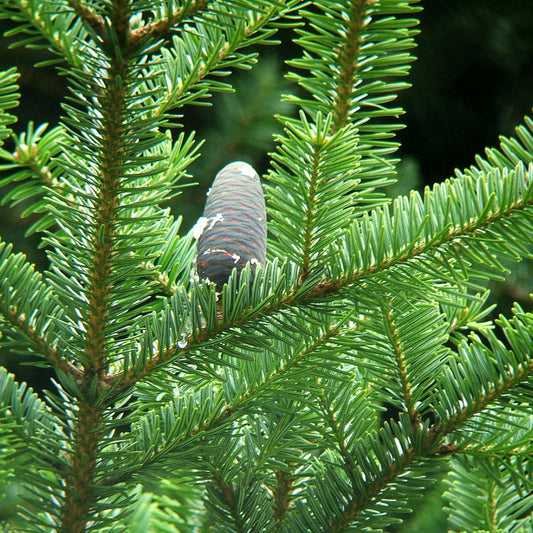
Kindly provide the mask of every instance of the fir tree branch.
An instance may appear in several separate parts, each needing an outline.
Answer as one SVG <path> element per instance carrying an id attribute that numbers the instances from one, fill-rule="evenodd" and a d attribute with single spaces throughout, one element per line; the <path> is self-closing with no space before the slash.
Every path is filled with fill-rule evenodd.
<path id="1" fill-rule="evenodd" d="M 245 533 L 247 530 L 246 525 L 243 520 L 236 504 L 236 499 L 233 486 L 225 481 L 223 475 L 215 469 L 213 476 L 214 483 L 218 490 L 221 499 L 225 506 L 230 511 L 235 533 Z"/>
<path id="2" fill-rule="evenodd" d="M 294 490 L 295 473 L 292 471 L 279 470 L 275 472 L 274 500 L 274 510 L 273 515 L 276 522 L 275 530 L 282 530 L 284 521 L 289 510 Z M 296 468 L 297 464 L 289 464 L 288 468 Z"/>
<path id="3" fill-rule="evenodd" d="M 125 372 L 120 372 L 106 375 L 102 381 L 102 386 L 107 389 L 113 387 L 116 393 L 126 390 L 139 380 L 148 377 L 179 355 L 181 359 L 191 357 L 204 342 L 208 342 L 216 336 L 231 332 L 237 327 L 246 325 L 263 314 L 268 315 L 279 311 L 282 307 L 274 306 L 270 308 L 268 300 L 262 306 L 258 306 L 254 313 L 250 315 L 250 309 L 244 309 L 241 314 L 230 322 L 224 316 L 219 305 L 219 310 L 217 327 L 199 330 L 187 335 L 183 335 L 178 342 L 170 345 L 163 350 L 154 352 L 151 358 L 145 362 L 142 368 L 132 368 Z M 248 399 L 260 394 L 263 387 L 270 387 L 275 377 L 280 378 L 306 359 L 309 354 L 313 354 L 317 349 L 341 333 L 342 326 L 348 319 L 348 315 L 345 315 L 334 325 L 317 337 L 315 341 L 307 346 L 286 366 L 265 377 L 264 381 L 258 383 L 256 387 L 249 389 L 248 393 L 241 401 L 245 403 Z M 229 410 L 234 414 L 238 406 L 234 405 Z"/>
<path id="4" fill-rule="evenodd" d="M 12 154 L 0 148 L 0 157 L 7 162 L 0 165 L 0 170 L 9 171 L 8 175 L 0 181 L 0 187 L 9 184 L 14 184 L 3 196 L 2 203 L 14 206 L 22 202 L 27 203 L 21 216 L 40 215 L 38 219 L 28 230 L 27 234 L 47 229 L 54 221 L 53 216 L 48 212 L 47 191 L 53 190 L 67 198 L 66 183 L 60 179 L 60 170 L 54 160 L 61 150 L 61 146 L 67 146 L 64 129 L 58 126 L 45 133 L 48 124 L 43 124 L 35 129 L 31 121 L 24 133 L 11 136 L 16 146 Z"/>
<path id="5" fill-rule="evenodd" d="M 346 22 L 346 32 L 340 45 L 334 52 L 336 58 L 333 63 L 339 70 L 338 76 L 335 80 L 337 87 L 334 92 L 335 100 L 333 105 L 334 117 L 332 133 L 346 125 L 353 111 L 352 99 L 356 83 L 360 78 L 358 61 L 360 57 L 361 37 L 362 30 L 368 21 L 368 7 L 377 4 L 376 0 L 353 0 L 346 10 L 349 18 Z"/>
<path id="6" fill-rule="evenodd" d="M 0 313 L 11 326 L 13 332 L 23 337 L 33 352 L 44 359 L 58 370 L 70 374 L 76 379 L 80 379 L 82 371 L 78 368 L 66 357 L 57 343 L 56 331 L 57 323 L 62 320 L 61 308 L 53 291 L 43 282 L 41 273 L 35 271 L 33 266 L 29 264 L 23 254 L 12 254 L 12 245 L 7 245 L 0 241 Z"/>
<path id="7" fill-rule="evenodd" d="M 515 176 L 509 175 L 508 186 L 517 179 L 523 192 L 517 195 L 510 201 L 495 205 L 497 191 L 488 194 L 481 204 L 460 206 L 457 195 L 469 194 L 468 189 L 475 194 L 474 188 L 482 183 L 479 176 L 475 179 L 467 179 L 462 183 L 456 180 L 435 186 L 434 191 L 427 189 L 424 200 L 415 200 L 416 194 L 410 197 L 418 204 L 415 217 L 409 218 L 414 212 L 404 211 L 399 203 L 405 201 L 401 196 L 395 203 L 395 213 L 391 220 L 387 211 L 376 209 L 369 218 L 364 217 L 361 224 L 356 220 L 347 236 L 339 238 L 338 247 L 345 250 L 366 247 L 366 257 L 361 258 L 363 264 L 362 268 L 354 268 L 352 272 L 341 274 L 337 281 L 325 278 L 306 294 L 306 298 L 323 297 L 337 293 L 343 288 L 353 283 L 360 282 L 367 276 L 391 269 L 429 255 L 434 257 L 436 251 L 449 252 L 456 258 L 468 242 L 472 247 L 477 239 L 482 240 L 487 231 L 496 232 L 495 227 L 516 215 L 521 215 L 529 219 L 533 205 L 533 166 L 526 171 L 522 165 L 517 165 Z M 372 238 L 372 233 L 379 226 L 394 230 L 393 219 L 396 224 L 396 231 L 413 227 L 416 240 L 406 247 L 392 241 L 388 250 Z M 453 209 L 476 209 L 478 215 L 463 219 L 458 224 L 454 220 L 455 216 Z M 442 193 L 449 194 L 448 201 L 456 205 L 442 205 L 438 223 L 431 205 L 444 200 Z M 350 241 L 354 238 L 365 246 L 354 246 Z M 503 184 L 503 180 L 492 181 L 499 189 Z M 522 247 L 521 240 L 512 241 L 516 247 Z"/>
<path id="8" fill-rule="evenodd" d="M 533 358 L 530 354 L 519 354 L 524 363 L 517 362 L 511 368 L 507 366 L 509 360 L 501 352 L 498 366 L 501 376 L 490 389 L 486 385 L 474 392 L 478 398 L 469 397 L 464 406 L 452 411 L 446 419 L 439 421 L 424 429 L 424 425 L 412 427 L 411 444 L 400 454 L 386 465 L 381 465 L 381 475 L 364 483 L 365 492 L 356 491 L 348 506 L 342 511 L 343 519 L 332 524 L 332 531 L 341 531 L 352 523 L 358 514 L 391 483 L 399 476 L 429 456 L 447 455 L 451 453 L 458 453 L 466 449 L 458 446 L 453 442 L 442 442 L 445 437 L 451 435 L 468 421 L 480 414 L 515 388 L 519 383 L 528 381 L 533 373 Z M 506 336 L 517 344 L 521 342 L 520 333 L 531 321 L 531 314 L 525 320 L 518 316 L 512 322 L 504 321 Z M 464 370 L 458 373 L 461 378 L 472 377 L 476 383 L 480 376 L 473 377 L 476 368 L 469 367 L 469 359 L 465 357 Z M 441 389 L 439 398 L 443 398 L 446 392 Z M 459 391 L 461 385 L 457 384 L 455 388 Z M 406 427 L 403 432 L 409 434 Z"/>
<path id="9" fill-rule="evenodd" d="M 410 418 L 415 427 L 420 423 L 420 414 L 417 410 L 413 401 L 412 394 L 412 385 L 410 382 L 410 374 L 406 365 L 405 354 L 402 346 L 393 311 L 389 308 L 384 309 L 384 318 L 392 343 L 393 351 L 397 361 L 397 368 L 404 395 L 405 405 Z"/>
<path id="10" fill-rule="evenodd" d="M 18 93 L 19 87 L 17 82 L 20 75 L 15 68 L 11 68 L 4 71 L 0 71 L 0 94 L 2 97 L 0 104 L 0 146 L 2 146 L 3 142 L 11 133 L 10 125 L 18 119 L 7 111 L 17 106 L 19 102 L 20 94 Z"/>
<path id="11" fill-rule="evenodd" d="M 49 344 L 49 340 L 45 336 L 40 336 L 38 331 L 32 325 L 24 313 L 19 314 L 16 308 L 11 305 L 8 310 L 2 310 L 3 316 L 7 318 L 13 327 L 25 336 L 30 341 L 34 348 L 35 352 L 39 354 L 43 357 L 57 370 L 71 375 L 78 381 L 84 373 L 58 352 L 57 348 Z"/>
<path id="12" fill-rule="evenodd" d="M 52 5 L 44 6 L 43 2 L 33 0 L 23 1 L 17 1 L 6 7 L 6 12 L 12 11 L 11 17 L 15 22 L 23 23 L 5 34 L 14 35 L 24 32 L 28 36 L 17 45 L 48 47 L 56 53 L 61 59 L 48 60 L 40 64 L 53 64 L 65 59 L 74 67 L 81 67 L 81 62 L 79 52 L 84 45 L 86 34 L 84 27 L 84 22 L 81 18 L 77 18 L 73 11 L 66 9 L 67 4 L 60 0 L 49 0 Z M 42 40 L 46 41 L 47 45 L 38 44 Z"/>
<path id="13" fill-rule="evenodd" d="M 160 37 L 164 37 L 172 30 L 176 28 L 184 19 L 192 17 L 197 13 L 206 8 L 210 2 L 207 0 L 192 0 L 175 11 L 169 17 L 160 19 L 132 31 L 129 40 L 130 51 L 134 49 L 140 41 L 146 37 L 150 37 L 155 38 Z"/>
<path id="14" fill-rule="evenodd" d="M 260 375 L 255 375 L 254 361 L 244 362 L 240 368 L 236 368 L 233 372 L 229 369 L 227 374 L 222 374 L 221 378 L 229 383 L 247 382 L 247 387 L 237 393 L 228 390 L 223 396 L 217 396 L 215 400 L 208 396 L 204 399 L 196 398 L 196 394 L 191 395 L 191 400 L 196 399 L 200 404 L 187 404 L 181 409 L 194 411 L 201 407 L 206 408 L 209 400 L 214 408 L 206 410 L 203 418 L 198 417 L 198 424 L 193 427 L 185 426 L 182 431 L 177 429 L 177 423 L 166 429 L 162 421 L 167 417 L 162 414 L 146 426 L 152 427 L 157 442 L 152 445 L 142 464 L 142 468 L 152 465 L 156 465 L 172 451 L 178 449 L 186 449 L 212 434 L 228 430 L 228 425 L 236 421 L 242 420 L 262 404 L 263 399 L 278 394 L 278 387 L 303 373 L 303 367 L 314 364 L 311 360 L 323 360 L 327 358 L 327 350 L 336 355 L 335 338 L 342 336 L 342 327 L 351 315 L 344 313 L 332 324 L 327 326 L 327 316 L 323 317 L 324 323 L 319 328 L 320 334 L 306 335 L 302 340 L 299 335 L 287 341 L 286 352 L 291 353 L 279 360 L 283 351 L 282 347 L 272 347 L 278 354 L 268 366 L 265 360 Z M 316 379 L 310 380 L 306 379 L 304 385 L 307 389 L 315 387 L 323 391 L 325 385 L 313 383 Z M 167 408 L 176 411 L 176 416 L 180 416 L 180 411 L 171 399 Z M 136 470 L 132 470 L 127 476 L 119 479 L 113 479 L 112 484 L 128 479 Z M 132 437 L 139 441 L 145 439 Z M 120 388 L 121 381 L 115 386 Z"/>
<path id="15" fill-rule="evenodd" d="M 301 268 L 300 284 L 327 260 L 330 246 L 338 234 L 334 228 L 345 227 L 353 215 L 353 195 L 359 184 L 358 173 L 359 158 L 355 152 L 357 144 L 357 130 L 351 126 L 331 135 L 333 115 L 323 116 L 319 111 L 313 124 L 300 112 L 300 120 L 284 119 L 285 137 L 277 136 L 280 146 L 277 153 L 273 154 L 274 161 L 270 179 L 277 187 L 267 186 L 270 207 L 271 225 L 277 234 L 277 241 L 272 242 L 269 247 L 280 256 L 287 257 Z"/>
<path id="16" fill-rule="evenodd" d="M 359 513 L 363 510 L 390 484 L 397 478 L 407 471 L 409 467 L 420 458 L 412 449 L 406 454 L 402 454 L 399 461 L 391 464 L 388 472 L 379 479 L 367 484 L 365 488 L 366 492 L 363 494 L 356 494 L 350 502 L 343 510 L 342 515 L 342 519 L 332 522 L 329 531 L 332 533 L 339 533 L 346 530 L 352 524 Z"/>
<path id="17" fill-rule="evenodd" d="M 106 370 L 105 358 L 107 351 L 107 343 L 106 326 L 109 319 L 110 309 L 109 294 L 111 290 L 110 279 L 113 269 L 113 260 L 115 241 L 115 227 L 117 214 L 119 187 L 122 175 L 121 166 L 125 163 L 124 154 L 124 138 L 128 132 L 124 122 L 126 92 L 122 80 L 128 79 L 128 66 L 116 64 L 109 69 L 105 96 L 106 105 L 103 120 L 103 133 L 102 144 L 105 148 L 102 161 L 101 176 L 101 187 L 97 204 L 95 208 L 95 221 L 92 229 L 93 237 L 93 257 L 92 276 L 88 290 L 89 297 L 87 321 L 87 342 L 86 346 L 88 381 L 92 381 L 93 375 L 103 378 Z"/>
<path id="18" fill-rule="evenodd" d="M 96 498 L 95 486 L 96 463 L 99 456 L 99 443 L 102 436 L 102 423 L 103 407 L 93 405 L 86 400 L 79 403 L 79 410 L 77 414 L 77 426 L 72 433 L 74 440 L 69 458 L 70 463 L 68 471 L 65 477 L 65 502 L 62 510 L 61 525 L 60 533 L 84 533 Z"/>
<path id="19" fill-rule="evenodd" d="M 91 177 L 94 193 L 90 199 L 92 214 L 85 239 L 88 267 L 84 274 L 83 328 L 86 334 L 81 360 L 84 370 L 78 385 L 78 402 L 75 422 L 71 432 L 73 440 L 69 460 L 69 468 L 64 480 L 65 503 L 62 510 L 60 531 L 67 533 L 82 533 L 87 527 L 99 496 L 96 485 L 97 461 L 101 455 L 100 442 L 105 430 L 103 416 L 107 403 L 94 389 L 107 373 L 113 339 L 109 336 L 110 325 L 114 320 L 112 302 L 117 289 L 113 277 L 121 257 L 116 229 L 125 226 L 120 220 L 120 209 L 124 203 L 124 174 L 132 149 L 127 138 L 133 133 L 129 121 L 130 84 L 133 77 L 129 59 L 122 57 L 117 47 L 107 46 L 109 58 L 101 57 L 93 62 L 84 76 L 89 79 L 92 69 L 99 72 L 98 101 L 88 108 L 94 130 L 98 132 L 96 139 L 97 166 L 92 159 L 93 173 Z M 110 27 L 105 34 L 114 35 L 120 49 L 125 47 L 129 22 L 129 2 L 118 0 L 110 5 Z M 71 111 L 71 117 L 78 128 L 79 112 Z M 97 113 L 91 114 L 90 109 L 99 105 Z M 66 208 L 79 207 L 75 202 Z M 95 82 L 87 79 L 90 86 Z M 88 150 L 95 148 L 94 143 Z"/>
<path id="20" fill-rule="evenodd" d="M 234 67 L 247 68 L 255 62 L 256 53 L 238 54 L 240 49 L 256 44 L 266 44 L 271 36 L 276 33 L 276 29 L 268 28 L 268 24 L 294 9 L 296 1 L 292 0 L 284 5 L 276 3 L 263 10 L 261 4 L 231 17 L 231 25 L 228 21 L 216 23 L 208 18 L 204 22 L 200 16 L 199 21 L 184 30 L 186 37 L 178 44 L 180 51 L 172 50 L 172 54 L 167 55 L 168 60 L 166 76 L 161 79 L 161 84 L 168 87 L 167 91 L 158 101 L 158 108 L 154 111 L 154 115 L 164 115 L 172 109 L 179 108 L 209 95 L 208 91 L 229 91 L 231 86 L 212 80 L 203 82 L 207 76 L 217 74 L 221 76 L 227 75 L 228 69 Z M 189 55 L 195 56 L 196 60 L 186 72 L 181 55 L 184 48 Z M 219 24 L 226 26 L 226 31 L 222 33 L 217 28 Z M 203 5 L 198 1 L 198 12 Z M 210 45 L 206 49 L 206 42 Z"/>
<path id="21" fill-rule="evenodd" d="M 463 408 L 459 409 L 448 418 L 431 426 L 431 436 L 428 442 L 432 440 L 436 441 L 460 427 L 466 421 L 484 410 L 507 393 L 511 392 L 517 385 L 528 380 L 533 374 L 533 358 L 530 354 L 529 360 L 516 366 L 513 370 L 500 378 L 489 390 L 485 390 L 476 400 Z"/>
<path id="22" fill-rule="evenodd" d="M 96 13 L 86 6 L 84 2 L 80 2 L 79 0 L 67 0 L 69 5 L 73 8 L 74 12 L 85 22 L 89 25 L 100 38 L 104 38 L 104 18 Z"/>
<path id="23" fill-rule="evenodd" d="M 346 250 L 347 263 L 339 262 L 340 270 L 332 272 L 332 276 L 314 284 L 313 279 L 302 287 L 289 289 L 283 292 L 276 291 L 280 296 L 274 300 L 270 297 L 262 301 L 257 301 L 250 307 L 234 308 L 230 323 L 219 312 L 216 320 L 208 318 L 209 324 L 178 340 L 187 347 L 183 351 L 176 342 L 152 357 L 141 371 L 131 370 L 124 374 L 109 375 L 105 379 L 108 385 L 121 381 L 120 389 L 129 387 L 138 379 L 149 375 L 163 364 L 172 360 L 179 353 L 183 356 L 202 343 L 235 327 L 245 325 L 261 315 L 268 317 L 288 307 L 302 305 L 312 301 L 337 294 L 353 285 L 360 286 L 385 272 L 389 273 L 402 272 L 401 267 L 417 268 L 417 263 L 448 254 L 459 261 L 466 259 L 465 245 L 474 250 L 477 238 L 482 243 L 488 231 L 497 236 L 497 225 L 512 219 L 518 224 L 522 216 L 525 225 L 530 216 L 533 203 L 533 181 L 520 165 L 506 180 L 508 186 L 520 191 L 512 198 L 500 192 L 500 206 L 493 203 L 501 183 L 495 175 L 493 183 L 497 188 L 491 192 L 487 187 L 485 205 L 480 197 L 476 196 L 478 205 L 449 206 L 436 218 L 437 211 L 431 206 L 438 201 L 442 206 L 441 197 L 458 198 L 475 189 L 477 180 L 454 180 L 427 191 L 423 201 L 416 195 L 412 195 L 410 204 L 406 204 L 407 199 L 401 198 L 395 202 L 395 213 L 391 216 L 388 211 L 377 210 L 369 217 L 365 217 L 361 224 L 356 221 L 347 236 L 341 239 L 338 248 Z M 389 236 L 390 245 L 384 247 L 382 237 L 376 228 L 388 228 L 403 237 Z M 431 276 L 449 276 L 447 272 L 441 273 L 433 264 Z M 358 257 L 354 254 L 357 249 L 364 250 L 367 255 Z M 406 237 L 403 233 L 409 227 L 414 234 Z M 463 214 L 454 214 L 453 209 L 465 209 Z M 522 236 L 516 241 L 513 245 L 522 246 Z M 506 237 L 505 242 L 506 249 L 512 242 Z M 404 226 L 403 221 L 412 216 Z"/>
<path id="24" fill-rule="evenodd" d="M 378 190 L 393 182 L 397 160 L 390 157 L 399 147 L 393 139 L 395 131 L 404 127 L 396 121 L 403 113 L 402 108 L 389 106 L 397 97 L 398 92 L 408 87 L 407 83 L 394 80 L 407 74 L 414 57 L 408 52 L 414 45 L 416 19 L 408 19 L 403 16 L 420 11 L 415 5 L 418 0 L 387 0 L 378 2 L 371 0 L 350 0 L 340 3 L 332 3 L 327 0 L 316 0 L 313 10 L 302 10 L 301 14 L 309 22 L 309 27 L 295 30 L 301 35 L 296 41 L 303 49 L 302 57 L 289 61 L 289 65 L 305 73 L 290 72 L 287 77 L 296 82 L 311 95 L 307 97 L 288 95 L 287 101 L 296 103 L 314 119 L 318 113 L 333 115 L 331 134 L 349 125 L 358 128 L 358 145 L 351 148 L 360 156 L 360 173 L 361 185 L 357 190 L 364 190 L 365 194 L 355 194 L 355 188 L 351 193 L 354 209 L 362 213 L 367 209 L 388 202 Z M 398 32 L 400 19 L 402 28 Z"/>
<path id="25" fill-rule="evenodd" d="M 387 106 L 407 84 L 381 81 L 408 73 L 415 21 L 402 15 L 416 12 L 415 0 L 316 0 L 307 12 L 305 2 L 265 0 L 169 0 L 159 6 L 141 1 L 19 0 L 2 4 L 33 46 L 43 36 L 71 65 L 72 91 L 64 135 L 57 131 L 61 155 L 44 164 L 47 143 L 29 143 L 10 160 L 20 171 L 9 200 L 14 204 L 47 189 L 43 203 L 59 229 L 45 233 L 51 266 L 44 278 L 0 242 L 0 324 L 5 340 L 22 344 L 59 370 L 58 396 L 45 393 L 51 408 L 30 409 L 32 402 L 0 372 L 0 412 L 22 426 L 39 428 L 27 441 L 42 468 L 24 473 L 32 495 L 22 512 L 29 527 L 79 533 L 92 529 L 130 530 L 124 518 L 142 489 L 131 489 L 135 478 L 174 476 L 181 485 L 196 484 L 192 494 L 203 502 L 204 517 L 194 517 L 189 528 L 204 529 L 213 516 L 220 520 L 220 529 L 341 532 L 346 529 L 386 529 L 425 481 L 421 479 L 439 455 L 483 453 L 496 480 L 502 467 L 525 480 L 524 457 L 502 463 L 502 456 L 532 452 L 528 385 L 533 372 L 533 315 L 514 308 L 514 318 L 498 320 L 499 332 L 477 321 L 486 315 L 485 281 L 501 277 L 508 263 L 532 256 L 529 240 L 533 235 L 533 167 L 523 167 L 533 159 L 533 121 L 517 132 L 521 140 L 506 139 L 475 167 L 442 184 L 387 204 L 374 190 L 389 181 L 396 144 L 389 142 L 399 124 L 385 124 L 402 112 Z M 294 98 L 303 108 L 301 120 L 283 119 L 286 129 L 273 165 L 280 180 L 272 210 L 288 206 L 278 220 L 278 249 L 286 263 L 270 262 L 255 271 L 234 272 L 220 295 L 207 283 L 188 279 L 195 246 L 190 238 L 178 239 L 179 225 L 161 205 L 175 190 L 178 177 L 194 155 L 192 136 L 176 142 L 161 133 L 175 108 L 230 88 L 214 78 L 253 64 L 256 54 L 239 52 L 249 44 L 265 44 L 276 31 L 276 19 L 298 4 L 310 24 L 300 32 L 303 58 L 292 63 L 309 75 L 292 77 L 311 93 L 310 99 Z M 490 527 L 499 527 L 493 483 Z M 382 421 L 381 406 L 390 405 L 399 418 Z M 168 48 L 162 45 L 173 30 L 179 31 Z M 365 214 L 360 202 L 379 208 Z M 162 286 L 169 297 L 152 298 Z M 502 428 L 510 442 L 495 436 Z M 173 518 L 160 527 L 174 527 Z"/>

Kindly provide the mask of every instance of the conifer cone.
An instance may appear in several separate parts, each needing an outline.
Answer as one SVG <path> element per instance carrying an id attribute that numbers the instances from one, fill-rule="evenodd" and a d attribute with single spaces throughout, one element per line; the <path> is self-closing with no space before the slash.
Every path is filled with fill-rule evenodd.
<path id="1" fill-rule="evenodd" d="M 229 164 L 219 171 L 208 194 L 207 200 L 203 215 L 196 224 L 197 244 L 197 269 L 199 277 L 215 283 L 219 292 L 235 267 L 240 272 L 249 261 L 253 272 L 258 264 L 264 264 L 266 256 L 266 241 L 267 231 L 264 195 L 258 174 L 249 164 L 238 161 Z"/>

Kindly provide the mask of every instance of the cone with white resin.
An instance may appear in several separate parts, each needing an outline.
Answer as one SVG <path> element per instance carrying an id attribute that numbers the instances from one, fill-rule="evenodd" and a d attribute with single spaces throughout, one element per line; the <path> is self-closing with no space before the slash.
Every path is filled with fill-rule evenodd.
<path id="1" fill-rule="evenodd" d="M 228 279 L 233 269 L 242 270 L 249 261 L 253 272 L 257 264 L 264 264 L 266 253 L 266 239 L 267 233 L 265 200 L 259 177 L 251 166 L 243 162 L 233 162 L 224 167 L 217 175 L 209 192 L 203 216 L 196 225 L 196 232 L 198 237 L 197 250 L 197 268 L 200 279 L 206 278 L 215 283 L 218 291 L 222 290 L 223 285 Z"/>

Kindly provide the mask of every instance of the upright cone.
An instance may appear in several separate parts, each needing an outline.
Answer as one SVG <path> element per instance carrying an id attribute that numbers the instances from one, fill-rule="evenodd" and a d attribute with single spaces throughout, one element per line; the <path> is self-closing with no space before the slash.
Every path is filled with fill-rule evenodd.
<path id="1" fill-rule="evenodd" d="M 209 192 L 203 216 L 198 222 L 196 227 L 198 235 L 197 254 L 197 268 L 200 279 L 206 278 L 215 283 L 219 292 L 235 267 L 240 272 L 249 261 L 253 272 L 257 264 L 264 264 L 266 256 L 266 239 L 267 233 L 265 200 L 259 177 L 255 171 L 249 164 L 239 161 L 228 164 L 217 175 Z"/>

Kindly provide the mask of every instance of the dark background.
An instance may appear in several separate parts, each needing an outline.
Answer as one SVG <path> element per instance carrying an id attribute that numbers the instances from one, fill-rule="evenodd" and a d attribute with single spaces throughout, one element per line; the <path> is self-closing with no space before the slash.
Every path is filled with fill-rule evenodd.
<path id="1" fill-rule="evenodd" d="M 407 110 L 401 121 L 407 126 L 397 135 L 401 145 L 400 183 L 389 192 L 394 195 L 414 187 L 420 188 L 452 176 L 455 168 L 462 169 L 474 163 L 474 155 L 483 153 L 484 147 L 498 145 L 498 134 L 513 135 L 513 129 L 531 109 L 533 102 L 533 2 L 528 0 L 425 0 L 415 54 L 419 59 L 414 63 L 409 80 L 414 86 L 400 95 L 399 102 Z M 184 215 L 184 230 L 188 229 L 202 212 L 206 191 L 218 170 L 231 160 L 243 159 L 255 165 L 261 174 L 268 168 L 268 152 L 273 149 L 272 132 L 279 131 L 279 125 L 273 117 L 275 113 L 291 114 L 294 110 L 280 100 L 281 93 L 291 91 L 291 86 L 282 78 L 287 69 L 283 61 L 299 53 L 288 30 L 280 34 L 283 46 L 263 48 L 258 66 L 250 72 L 238 73 L 235 77 L 236 94 L 215 95 L 212 107 L 189 107 L 184 110 L 184 128 L 197 131 L 197 138 L 206 138 L 201 159 L 191 167 L 193 178 L 200 186 L 186 189 L 172 206 L 174 213 Z M 21 74 L 21 105 L 16 111 L 20 119 L 14 128 L 19 132 L 25 130 L 28 122 L 56 124 L 62 113 L 61 104 L 67 91 L 66 79 L 58 74 L 55 68 L 34 68 L 33 63 L 43 59 L 44 51 L 8 47 L 15 39 L 3 39 L 0 45 L 0 70 L 16 64 Z M 40 236 L 24 237 L 25 232 L 33 220 L 21 219 L 22 205 L 12 209 L 0 207 L 0 235 L 29 257 L 40 270 L 48 267 L 45 251 L 38 248 Z M 0 351 L 0 362 L 38 389 L 48 377 L 47 372 L 18 364 L 24 357 Z M 503 303 L 516 298 L 525 298 L 527 291 L 520 290 L 530 279 L 529 270 L 525 270 L 503 288 L 496 287 L 496 293 Z M 0 27 L 3 31 L 11 27 L 5 20 Z"/>
<path id="2" fill-rule="evenodd" d="M 403 144 L 402 155 L 413 157 L 419 162 L 424 183 L 439 181 L 452 174 L 454 168 L 463 168 L 473 163 L 473 155 L 482 152 L 484 147 L 497 145 L 499 133 L 509 135 L 526 114 L 530 113 L 533 103 L 533 3 L 529 0 L 470 0 L 466 1 L 448 0 L 427 0 L 422 2 L 425 8 L 421 18 L 421 34 L 417 37 L 418 47 L 415 52 L 419 59 L 414 65 L 410 79 L 414 86 L 400 97 L 407 112 L 405 122 L 408 126 L 399 136 Z"/>

